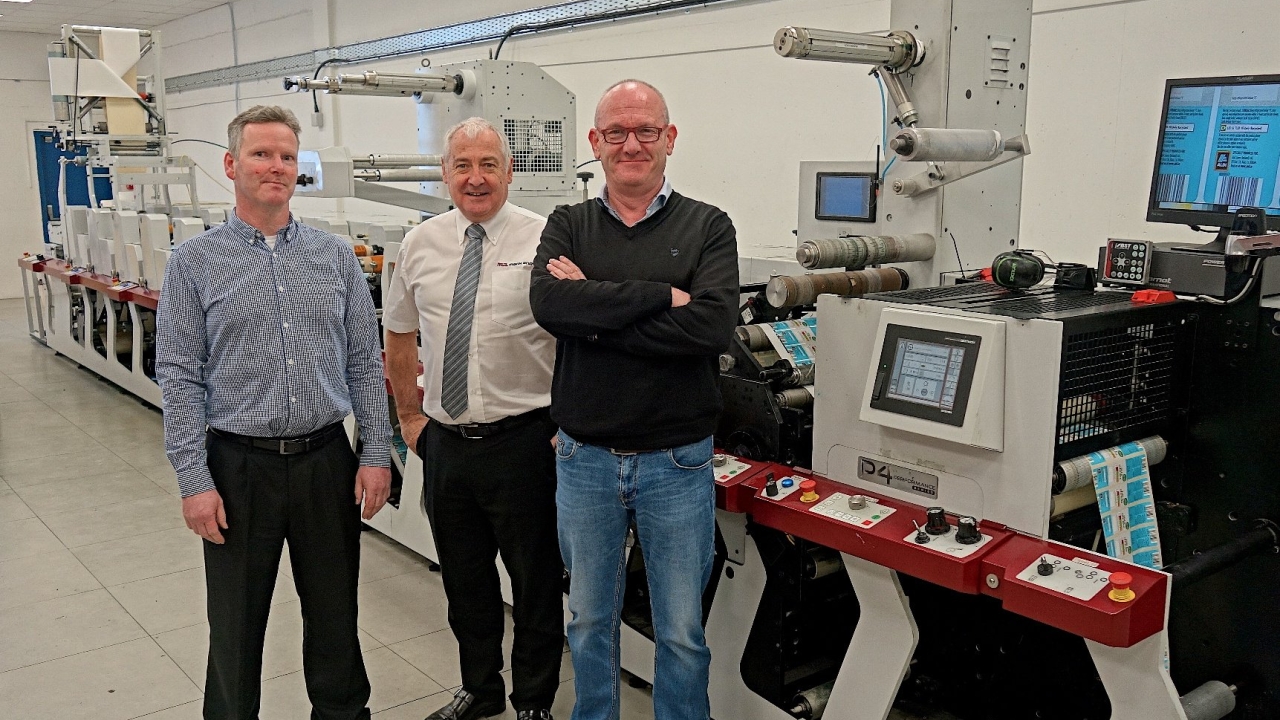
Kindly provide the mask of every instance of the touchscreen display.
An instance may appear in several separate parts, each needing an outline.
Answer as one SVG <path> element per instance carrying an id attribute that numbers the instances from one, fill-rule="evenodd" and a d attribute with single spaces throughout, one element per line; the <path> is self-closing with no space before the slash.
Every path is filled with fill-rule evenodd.
<path id="1" fill-rule="evenodd" d="M 928 406 L 944 412 L 952 412 L 956 403 L 956 396 L 965 354 L 965 348 L 899 337 L 887 392 L 888 397 L 899 400 Z"/>

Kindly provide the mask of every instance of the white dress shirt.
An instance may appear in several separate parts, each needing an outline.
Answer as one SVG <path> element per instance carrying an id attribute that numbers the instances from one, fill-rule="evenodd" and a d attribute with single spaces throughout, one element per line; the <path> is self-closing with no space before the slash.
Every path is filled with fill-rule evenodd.
<path id="1" fill-rule="evenodd" d="M 481 223 L 486 232 L 470 342 L 468 369 L 468 409 L 455 419 L 440 406 L 444 348 L 456 277 L 467 240 L 464 232 L 472 223 L 456 209 L 428 219 L 408 233 L 401 248 L 390 288 L 384 294 L 383 327 L 396 333 L 421 332 L 424 394 L 423 410 L 431 419 L 447 424 L 488 423 L 550 405 L 550 392 L 556 348 L 554 338 L 534 322 L 529 297 L 530 274 L 546 219 L 507 202 L 489 221 Z"/>

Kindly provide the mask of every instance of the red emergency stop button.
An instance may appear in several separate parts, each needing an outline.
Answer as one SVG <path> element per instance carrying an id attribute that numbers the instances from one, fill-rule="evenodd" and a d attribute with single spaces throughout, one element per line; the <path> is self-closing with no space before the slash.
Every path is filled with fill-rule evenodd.
<path id="1" fill-rule="evenodd" d="M 818 500 L 819 496 L 816 490 L 816 482 L 811 479 L 801 481 L 800 486 L 801 495 L 800 500 L 805 503 L 811 503 Z"/>
<path id="2" fill-rule="evenodd" d="M 1115 572 L 1110 574 L 1109 579 L 1112 587 L 1108 595 L 1114 602 L 1126 603 L 1131 601 L 1135 598 L 1135 594 L 1130 588 L 1132 581 L 1132 577 L 1129 573 L 1123 572 Z"/>

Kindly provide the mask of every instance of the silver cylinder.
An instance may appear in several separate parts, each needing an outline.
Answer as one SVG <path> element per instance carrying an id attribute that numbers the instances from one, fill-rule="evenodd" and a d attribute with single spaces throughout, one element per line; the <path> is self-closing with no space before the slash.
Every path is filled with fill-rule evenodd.
<path id="1" fill-rule="evenodd" d="M 924 55 L 912 35 L 904 31 L 896 31 L 887 36 L 883 36 L 800 27 L 787 26 L 779 29 L 775 35 L 773 46 L 776 52 L 783 57 L 885 66 L 892 70 L 901 70 L 919 63 Z"/>
<path id="2" fill-rule="evenodd" d="M 860 269 L 868 265 L 897 262 L 921 261 L 930 259 L 935 255 L 936 240 L 931 234 L 920 233 L 900 236 L 858 236 L 806 241 L 797 246 L 796 260 L 804 267 L 810 269 L 841 267 L 852 269 Z"/>
<path id="3" fill-rule="evenodd" d="M 906 274 L 895 268 L 878 268 L 845 272 L 817 273 L 794 276 L 778 276 L 771 278 L 766 287 L 766 299 L 774 308 L 786 308 L 814 303 L 820 294 L 832 294 L 848 297 L 857 297 L 870 293 L 904 289 L 909 285 Z"/>
<path id="4" fill-rule="evenodd" d="M 353 175 L 357 179 L 373 182 L 437 182 L 442 180 L 442 171 L 438 168 L 431 169 L 423 168 L 395 168 L 391 169 L 369 168 L 355 169 Z"/>
<path id="5" fill-rule="evenodd" d="M 735 331 L 737 335 L 747 347 L 750 351 L 755 352 L 765 350 L 770 348 L 771 344 L 767 335 L 762 325 L 754 324 L 750 325 L 738 326 Z"/>
<path id="6" fill-rule="evenodd" d="M 437 167 L 442 165 L 442 156 L 426 154 L 370 154 L 363 157 L 353 158 L 353 166 L 357 168 L 403 168 L 428 166 Z"/>
<path id="7" fill-rule="evenodd" d="M 1235 709 L 1236 701 L 1234 688 L 1219 681 L 1208 681 L 1181 698 L 1181 702 L 1187 720 L 1220 720 Z"/>
<path id="8" fill-rule="evenodd" d="M 412 95 L 416 93 L 438 93 L 453 92 L 460 87 L 460 79 L 454 76 L 384 73 L 369 71 L 359 74 L 340 74 L 337 79 L 340 91 L 349 86 L 383 89 L 388 94 Z"/>
<path id="9" fill-rule="evenodd" d="M 879 75 L 897 111 L 897 115 L 902 125 L 914 128 L 919 119 L 919 115 L 910 99 L 906 89 L 898 75 L 886 72 Z"/>
<path id="10" fill-rule="evenodd" d="M 925 128 L 907 128 L 900 131 L 889 141 L 890 149 L 904 160 L 941 162 L 948 161 L 988 161 L 996 159 L 1006 150 L 1006 144 L 999 131 L 991 130 Z"/>
<path id="11" fill-rule="evenodd" d="M 820 720 L 823 716 L 833 688 L 834 680 L 797 694 L 792 700 L 792 707 L 791 712 L 798 717 L 808 720 Z"/>
<path id="12" fill-rule="evenodd" d="M 810 407 L 813 403 L 813 397 L 807 389 L 800 387 L 798 388 L 788 388 L 779 393 L 775 393 L 775 399 L 780 407 L 799 409 Z"/>
<path id="13" fill-rule="evenodd" d="M 1085 455 L 1060 462 L 1056 465 L 1053 483 L 1055 496 L 1079 488 L 1091 486 L 1093 482 L 1092 466 L 1089 460 L 1089 456 Z M 1155 435 L 1135 441 L 1147 452 L 1148 466 L 1154 466 L 1163 461 L 1167 452 L 1167 443 L 1161 436 Z"/>

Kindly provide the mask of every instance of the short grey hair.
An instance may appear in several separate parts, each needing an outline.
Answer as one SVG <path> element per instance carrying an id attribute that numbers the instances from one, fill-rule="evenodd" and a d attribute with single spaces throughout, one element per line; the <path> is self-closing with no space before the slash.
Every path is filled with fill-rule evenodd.
<path id="1" fill-rule="evenodd" d="M 647 89 L 657 96 L 660 103 L 662 115 L 662 123 L 665 125 L 670 124 L 669 110 L 664 95 L 652 84 L 642 80 L 632 78 L 619 81 L 609 86 L 602 94 L 600 100 L 597 104 L 593 121 L 598 129 L 600 124 L 600 108 L 603 103 L 605 98 L 614 90 L 624 85 L 633 84 L 641 86 Z"/>
<path id="2" fill-rule="evenodd" d="M 279 106 L 256 105 L 238 114 L 228 125 L 228 150 L 233 158 L 238 158 L 244 127 L 250 124 L 280 123 L 289 127 L 300 141 L 301 125 L 292 111 Z"/>
<path id="3" fill-rule="evenodd" d="M 444 142 L 444 151 L 442 155 L 442 161 L 446 167 L 449 164 L 453 139 L 460 133 L 468 139 L 473 140 L 486 131 L 492 131 L 499 139 L 501 156 L 505 171 L 506 166 L 510 165 L 512 155 L 508 139 L 504 133 L 492 123 L 482 117 L 474 116 L 455 124 L 446 132 Z"/>

